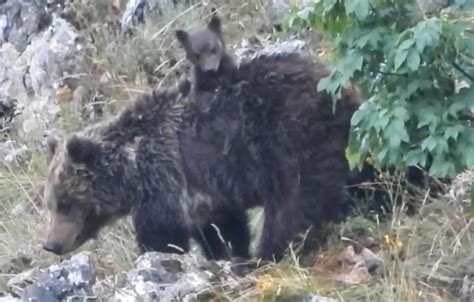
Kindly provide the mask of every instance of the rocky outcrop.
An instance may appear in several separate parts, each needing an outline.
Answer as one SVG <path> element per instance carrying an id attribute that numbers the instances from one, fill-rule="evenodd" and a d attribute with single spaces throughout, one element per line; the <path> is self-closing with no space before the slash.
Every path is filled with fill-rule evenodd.
<path id="1" fill-rule="evenodd" d="M 0 124 L 0 131 L 14 131 L 23 136 L 27 136 L 33 139 L 41 137 L 42 133 L 47 127 L 52 118 L 59 112 L 58 96 L 62 90 L 74 88 L 81 76 L 88 75 L 84 59 L 86 48 L 86 41 L 69 23 L 57 15 L 61 7 L 54 1 L 7 0 L 0 4 L 0 26 L 2 33 L 0 40 L 0 120 L 4 123 Z M 2 161 L 8 156 L 14 156 L 21 151 L 13 149 L 12 153 L 1 156 Z"/>
<path id="2" fill-rule="evenodd" d="M 8 284 L 10 291 L 8 296 L 0 299 L 10 299 L 4 301 L 46 301 L 92 301 L 96 300 L 114 302 L 137 301 L 208 301 L 222 293 L 235 294 L 254 286 L 255 276 L 243 277 L 237 277 L 232 271 L 230 262 L 221 261 L 217 262 L 204 260 L 198 253 L 192 253 L 185 255 L 167 254 L 152 252 L 143 254 L 136 260 L 134 268 L 125 272 L 99 279 L 97 264 L 91 253 L 82 252 L 56 265 L 51 266 L 43 270 L 36 269 L 23 273 L 12 279 Z M 335 302 L 335 300 L 314 295 L 295 295 L 291 301 Z"/>

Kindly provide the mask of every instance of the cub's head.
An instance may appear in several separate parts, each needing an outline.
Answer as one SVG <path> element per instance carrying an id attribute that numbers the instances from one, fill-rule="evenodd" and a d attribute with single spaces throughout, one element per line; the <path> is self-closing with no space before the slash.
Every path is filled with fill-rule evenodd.
<path id="1" fill-rule="evenodd" d="M 188 32 L 184 30 L 176 30 L 175 33 L 176 37 L 184 49 L 188 60 L 196 67 L 206 72 L 211 71 L 218 71 L 222 56 L 225 54 L 225 46 L 221 26 L 221 22 L 218 16 L 214 15 L 206 27 L 201 28 Z"/>
<path id="2" fill-rule="evenodd" d="M 60 139 L 52 137 L 48 138 L 45 145 L 49 167 L 44 189 L 44 198 L 50 214 L 50 221 L 47 239 L 43 245 L 43 249 L 58 255 L 65 254 L 74 250 L 96 235 L 103 226 L 117 215 L 120 207 L 117 199 L 119 194 L 120 178 L 116 179 L 114 174 L 118 174 L 114 165 L 104 159 L 105 155 L 105 147 L 91 139 L 74 136 L 63 144 Z M 119 183 L 111 183 L 115 180 Z"/>

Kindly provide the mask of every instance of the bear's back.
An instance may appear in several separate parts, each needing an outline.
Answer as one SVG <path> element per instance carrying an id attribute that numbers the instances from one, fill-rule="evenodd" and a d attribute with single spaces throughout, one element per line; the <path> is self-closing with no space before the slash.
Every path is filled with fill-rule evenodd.
<path id="1" fill-rule="evenodd" d="M 213 93 L 201 94 L 199 98 L 191 101 L 186 110 L 185 120 L 180 130 L 180 145 L 189 178 L 200 188 L 205 188 L 209 194 L 219 195 L 219 199 L 255 199 L 255 179 L 261 177 L 262 168 L 272 156 L 276 161 L 299 162 L 303 164 L 315 156 L 323 158 L 339 153 L 346 148 L 351 116 L 356 107 L 350 104 L 358 97 L 341 99 L 335 115 L 332 110 L 333 104 L 329 95 L 317 91 L 317 85 L 320 79 L 328 75 L 328 70 L 314 63 L 309 57 L 295 53 L 279 56 L 261 56 L 239 63 L 233 82 L 224 84 Z"/>

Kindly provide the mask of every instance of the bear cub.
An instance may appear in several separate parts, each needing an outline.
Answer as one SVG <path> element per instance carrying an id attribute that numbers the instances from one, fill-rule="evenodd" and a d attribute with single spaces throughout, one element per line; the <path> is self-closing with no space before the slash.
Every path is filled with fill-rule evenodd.
<path id="1" fill-rule="evenodd" d="M 193 85 L 193 92 L 207 92 L 212 93 L 221 85 L 222 81 L 230 80 L 236 69 L 236 65 L 232 57 L 227 53 L 221 25 L 221 19 L 214 13 L 206 27 L 194 29 L 188 32 L 182 29 L 175 30 L 175 35 L 180 44 L 184 48 L 187 60 L 192 64 L 192 76 L 191 80 Z"/>

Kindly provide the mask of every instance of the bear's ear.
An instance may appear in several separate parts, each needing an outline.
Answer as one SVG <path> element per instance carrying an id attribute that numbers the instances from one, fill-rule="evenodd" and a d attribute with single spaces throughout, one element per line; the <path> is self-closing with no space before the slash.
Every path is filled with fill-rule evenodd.
<path id="1" fill-rule="evenodd" d="M 208 24 L 207 28 L 217 34 L 221 34 L 221 21 L 219 17 L 217 15 L 215 10 L 214 9 L 212 17 L 209 23 Z"/>
<path id="2" fill-rule="evenodd" d="M 60 138 L 54 135 L 49 135 L 51 136 L 47 136 L 43 142 L 43 146 L 46 154 L 46 158 L 48 163 L 51 162 L 51 161 L 55 154 L 57 150 L 60 140 Z"/>
<path id="3" fill-rule="evenodd" d="M 191 90 L 191 86 L 192 86 L 191 82 L 185 77 L 183 77 L 177 84 L 179 92 L 180 92 L 182 97 L 187 97 Z"/>
<path id="4" fill-rule="evenodd" d="M 177 39 L 182 45 L 183 47 L 187 48 L 187 47 L 189 44 L 189 34 L 184 30 L 176 30 L 175 33 L 175 35 Z"/>
<path id="5" fill-rule="evenodd" d="M 51 160 L 55 153 L 57 149 L 59 142 L 57 138 L 53 136 L 49 136 L 45 139 L 44 144 L 44 146 L 47 158 L 49 159 L 47 160 Z"/>
<path id="6" fill-rule="evenodd" d="M 83 138 L 76 136 L 72 136 L 68 141 L 66 145 L 67 152 L 71 160 L 75 163 L 80 163 L 87 164 L 91 162 L 100 154 L 101 148 L 99 144 L 87 138 Z"/>

